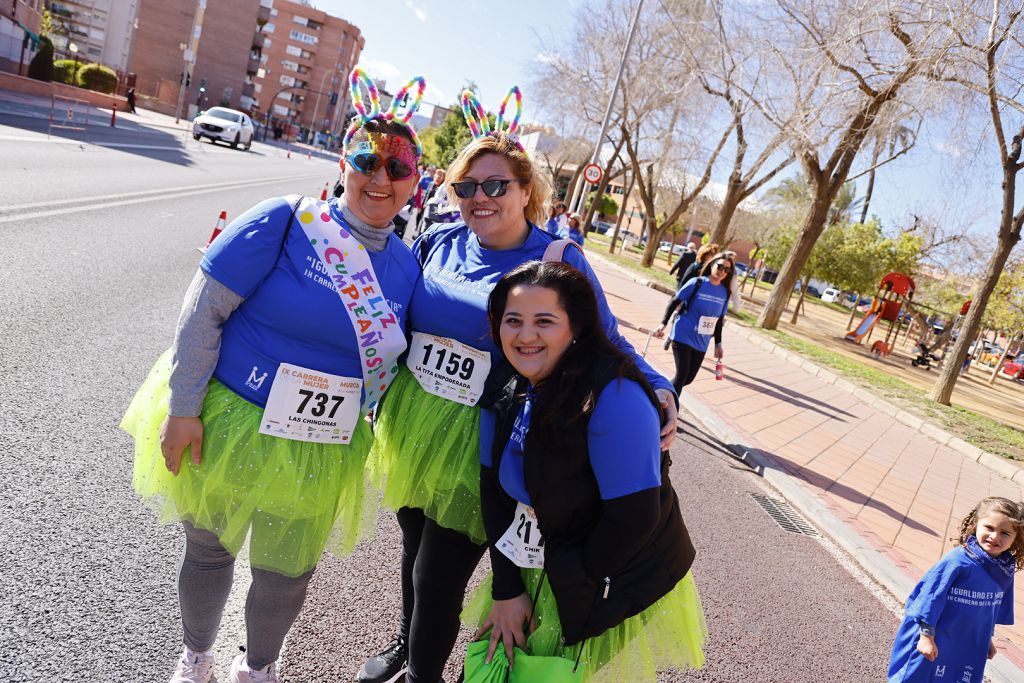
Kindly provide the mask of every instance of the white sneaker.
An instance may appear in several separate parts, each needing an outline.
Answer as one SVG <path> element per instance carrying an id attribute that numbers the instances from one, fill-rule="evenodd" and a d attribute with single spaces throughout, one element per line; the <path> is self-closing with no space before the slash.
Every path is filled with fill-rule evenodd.
<path id="1" fill-rule="evenodd" d="M 186 647 L 180 657 L 170 683 L 210 683 L 213 679 L 214 674 L 215 658 L 211 653 L 197 653 L 190 650 Z"/>
<path id="2" fill-rule="evenodd" d="M 253 670 L 248 667 L 245 653 L 241 653 L 233 659 L 230 669 L 229 679 L 229 683 L 279 683 L 276 673 L 276 662 L 271 663 L 261 670 Z"/>

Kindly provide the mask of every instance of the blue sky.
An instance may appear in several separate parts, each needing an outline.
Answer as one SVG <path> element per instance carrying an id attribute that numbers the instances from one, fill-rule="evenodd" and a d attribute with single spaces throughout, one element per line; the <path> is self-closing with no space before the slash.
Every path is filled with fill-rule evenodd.
<path id="1" fill-rule="evenodd" d="M 360 28 L 367 42 L 359 63 L 376 78 L 384 78 L 392 92 L 414 75 L 423 75 L 428 81 L 427 101 L 450 106 L 467 80 L 477 82 L 484 106 L 494 111 L 511 84 L 519 84 L 524 90 L 524 120 L 543 123 L 543 111 L 530 93 L 531 67 L 540 52 L 558 49 L 559 44 L 572 38 L 575 10 L 581 0 L 528 0 L 501 3 L 490 0 L 374 0 L 356 3 L 351 0 L 314 0 L 314 6 L 350 21 Z M 974 226 L 975 231 L 991 233 L 998 219 L 999 181 L 990 130 L 983 127 L 969 131 L 940 117 L 926 122 L 916 147 L 908 155 L 879 170 L 870 213 L 878 216 L 889 231 L 912 224 L 912 214 L 953 224 Z M 713 179 L 721 182 L 729 171 L 721 164 Z M 864 194 L 866 179 L 858 181 L 858 194 Z"/>

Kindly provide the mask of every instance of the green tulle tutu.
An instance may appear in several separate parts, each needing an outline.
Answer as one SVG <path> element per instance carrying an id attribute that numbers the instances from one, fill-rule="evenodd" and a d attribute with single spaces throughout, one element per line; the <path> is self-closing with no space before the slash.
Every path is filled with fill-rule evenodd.
<path id="1" fill-rule="evenodd" d="M 390 387 L 378 413 L 369 465 L 369 478 L 382 492 L 382 503 L 393 511 L 405 506 L 422 509 L 428 517 L 444 527 L 459 531 L 478 543 L 486 542 L 480 506 L 479 409 L 435 396 L 423 390 L 410 371 L 404 365 Z"/>
<path id="2" fill-rule="evenodd" d="M 236 556 L 251 528 L 249 555 L 252 566 L 295 577 L 315 567 L 325 548 L 342 555 L 351 552 L 359 539 L 372 535 L 376 501 L 365 495 L 365 462 L 373 438 L 368 424 L 360 419 L 350 444 L 322 444 L 282 439 L 258 433 L 263 409 L 241 398 L 216 380 L 211 380 L 201 413 L 204 429 L 201 464 L 195 467 L 186 451 L 177 477 L 166 469 L 159 442 L 159 428 L 167 415 L 169 398 L 170 352 L 166 352 L 158 361 L 132 401 L 120 426 L 135 438 L 134 489 L 157 513 L 163 523 L 186 519 L 197 527 L 215 532 L 226 549 Z"/>
<path id="3" fill-rule="evenodd" d="M 704 665 L 704 647 L 707 631 L 702 605 L 692 573 L 688 573 L 672 590 L 647 609 L 597 637 L 587 639 L 582 645 L 564 646 L 561 642 L 562 633 L 556 604 L 549 582 L 545 579 L 536 606 L 537 630 L 528 637 L 527 650 L 531 655 L 558 656 L 575 662 L 578 655 L 585 681 L 594 683 L 607 682 L 611 683 L 657 681 L 657 671 L 699 669 Z M 473 592 L 462 614 L 463 622 L 474 628 L 482 624 L 492 605 L 490 576 Z M 527 593 L 532 599 L 541 575 L 541 569 L 521 569 Z"/>

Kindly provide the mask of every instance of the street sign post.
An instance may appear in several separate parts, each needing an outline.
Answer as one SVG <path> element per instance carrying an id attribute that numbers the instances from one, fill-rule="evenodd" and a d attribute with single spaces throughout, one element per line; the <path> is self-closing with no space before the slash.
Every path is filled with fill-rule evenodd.
<path id="1" fill-rule="evenodd" d="M 603 176 L 603 170 L 596 163 L 590 163 L 584 169 L 583 176 L 586 181 L 591 184 L 598 184 L 601 180 Z"/>

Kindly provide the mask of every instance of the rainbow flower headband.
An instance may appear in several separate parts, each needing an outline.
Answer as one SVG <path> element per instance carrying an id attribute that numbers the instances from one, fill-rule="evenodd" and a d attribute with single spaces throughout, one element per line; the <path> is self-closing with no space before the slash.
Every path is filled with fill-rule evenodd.
<path id="1" fill-rule="evenodd" d="M 422 157 L 422 145 L 410 122 L 413 116 L 418 110 L 426 88 L 426 80 L 421 76 L 414 77 L 396 93 L 387 112 L 381 112 L 379 91 L 374 83 L 362 68 L 356 66 L 349 76 L 350 88 L 353 105 L 356 111 L 356 116 L 348 129 L 343 140 L 343 148 L 347 146 L 356 132 L 371 120 L 391 121 L 404 125 L 411 133 L 418 157 Z M 400 107 L 415 86 L 415 93 L 411 103 L 407 104 L 404 114 L 399 113 Z M 360 84 L 365 86 L 369 99 L 368 103 L 364 100 Z"/>
<path id="2" fill-rule="evenodd" d="M 489 120 L 482 106 L 474 93 L 467 89 L 463 92 L 461 100 L 464 115 L 474 140 L 490 135 L 496 135 L 501 132 L 505 132 L 521 151 L 525 151 L 522 145 L 519 141 L 517 133 L 522 112 L 522 93 L 518 86 L 512 86 L 501 103 L 496 119 L 494 129 L 490 128 Z M 506 111 L 514 95 L 515 102 L 515 113 L 511 120 L 506 120 Z"/>

